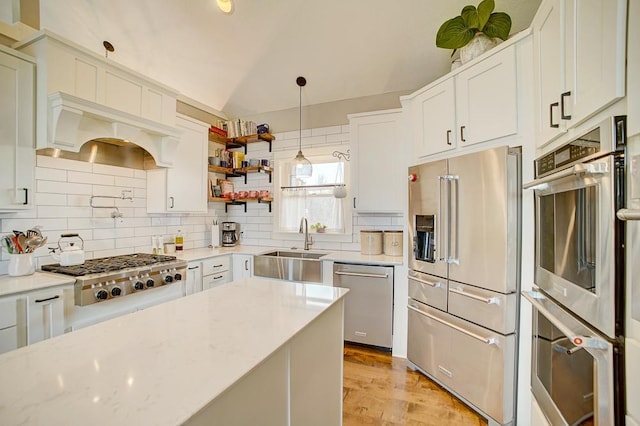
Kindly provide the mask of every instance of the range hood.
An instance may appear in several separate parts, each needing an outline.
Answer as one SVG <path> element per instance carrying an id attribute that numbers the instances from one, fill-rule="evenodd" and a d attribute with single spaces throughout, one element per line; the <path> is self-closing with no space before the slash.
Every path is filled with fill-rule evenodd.
<path id="1" fill-rule="evenodd" d="M 180 139 L 181 131 L 177 128 L 90 101 L 62 92 L 55 92 L 48 95 L 47 110 L 48 119 L 47 138 L 47 146 L 52 148 L 79 153 L 85 142 L 97 140 L 108 141 L 113 144 L 120 145 L 134 144 L 147 151 L 159 167 L 171 167 L 176 154 Z"/>

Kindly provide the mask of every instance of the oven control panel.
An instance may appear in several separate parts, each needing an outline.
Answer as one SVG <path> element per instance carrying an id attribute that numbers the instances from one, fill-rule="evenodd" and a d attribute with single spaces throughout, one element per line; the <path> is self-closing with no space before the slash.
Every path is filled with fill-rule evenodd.
<path id="1" fill-rule="evenodd" d="M 536 178 L 542 177 L 552 173 L 578 161 L 594 155 L 600 153 L 600 129 L 596 128 L 590 132 L 551 152 L 535 160 L 535 166 Z"/>

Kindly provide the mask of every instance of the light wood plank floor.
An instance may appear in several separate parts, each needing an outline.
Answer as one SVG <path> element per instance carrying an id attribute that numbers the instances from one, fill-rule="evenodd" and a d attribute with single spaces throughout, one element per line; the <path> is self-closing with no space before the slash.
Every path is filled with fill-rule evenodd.
<path id="1" fill-rule="evenodd" d="M 378 425 L 409 425 L 416 426 L 439 425 L 487 425 L 486 420 L 420 373 L 413 371 L 406 366 L 406 360 L 392 357 L 389 353 L 354 345 L 345 344 L 344 353 L 343 404 L 343 426 Z"/>

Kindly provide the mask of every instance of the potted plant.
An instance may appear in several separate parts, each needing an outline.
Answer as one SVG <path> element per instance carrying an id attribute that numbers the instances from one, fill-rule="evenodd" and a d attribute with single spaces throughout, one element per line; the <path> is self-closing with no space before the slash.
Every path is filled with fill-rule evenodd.
<path id="1" fill-rule="evenodd" d="M 482 0 L 477 7 L 469 4 L 463 8 L 460 15 L 448 20 L 441 25 L 436 36 L 436 46 L 441 48 L 454 49 L 452 57 L 456 50 L 460 48 L 460 58 L 462 63 L 467 62 L 483 53 L 498 44 L 500 40 L 507 40 L 511 27 L 511 19 L 509 15 L 503 12 L 493 12 L 495 8 L 495 0 Z"/>
<path id="2" fill-rule="evenodd" d="M 324 233 L 327 227 L 326 225 L 322 224 L 319 222 L 316 223 L 311 225 L 311 229 L 318 233 Z"/>

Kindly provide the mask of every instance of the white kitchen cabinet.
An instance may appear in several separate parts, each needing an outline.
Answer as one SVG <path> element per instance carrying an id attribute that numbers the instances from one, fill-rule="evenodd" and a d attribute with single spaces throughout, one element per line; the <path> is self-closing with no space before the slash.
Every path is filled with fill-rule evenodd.
<path id="1" fill-rule="evenodd" d="M 233 254 L 232 264 L 233 266 L 233 280 L 237 280 L 251 277 L 253 269 L 253 256 L 244 254 Z"/>
<path id="2" fill-rule="evenodd" d="M 24 309 L 20 307 L 24 306 L 24 297 L 7 296 L 0 299 L 0 354 L 6 352 L 13 350 L 26 345 L 26 330 L 24 320 L 20 321 L 24 314 Z"/>
<path id="3" fill-rule="evenodd" d="M 53 288 L 30 292 L 26 296 L 27 318 L 27 343 L 31 344 L 63 334 L 65 329 L 65 299 L 64 294 L 65 290 L 62 286 Z"/>
<path id="4" fill-rule="evenodd" d="M 536 81 L 536 138 L 538 147 L 544 145 L 625 95 L 626 0 L 590 0 L 580 1 L 558 0 L 547 0 L 542 3 L 532 23 L 534 38 L 534 58 Z"/>
<path id="5" fill-rule="evenodd" d="M 422 92 L 413 99 L 403 102 L 407 110 L 415 157 L 422 157 L 455 149 L 456 145 L 455 94 L 454 78 L 449 78 Z"/>
<path id="6" fill-rule="evenodd" d="M 199 292 L 203 291 L 203 282 L 202 267 L 200 262 L 189 262 L 187 268 L 187 275 L 185 285 L 185 296 Z"/>
<path id="7" fill-rule="evenodd" d="M 203 290 L 207 290 L 212 288 L 232 281 L 232 262 L 231 255 L 227 255 L 225 256 L 220 256 L 203 260 L 202 263 L 202 275 L 203 273 L 202 284 Z"/>
<path id="8" fill-rule="evenodd" d="M 515 47 L 511 46 L 483 60 L 472 67 L 466 69 L 455 76 L 455 95 L 457 139 L 461 146 L 470 145 L 513 135 L 518 132 L 518 117 L 516 59 Z"/>
<path id="9" fill-rule="evenodd" d="M 0 169 L 2 169 L 2 179 L 0 185 L 0 212 L 23 210 L 33 208 L 35 155 L 34 133 L 35 129 L 35 94 L 34 63 L 26 56 L 0 45 Z"/>
<path id="10" fill-rule="evenodd" d="M 397 109 L 349 115 L 351 145 L 353 164 L 354 209 L 360 213 L 402 213 L 404 204 L 404 193 L 401 189 L 406 183 L 405 175 L 404 150 L 405 144 L 400 135 L 401 128 L 400 124 L 402 111 Z"/>
<path id="11" fill-rule="evenodd" d="M 147 171 L 147 213 L 170 213 L 207 212 L 207 176 L 208 125 L 186 116 L 178 115 L 176 119 L 177 128 L 183 132 L 180 141 L 178 154 L 173 161 L 173 166 L 168 168 L 160 168 Z"/>
<path id="12" fill-rule="evenodd" d="M 523 34 L 506 45 L 495 49 L 495 52 L 478 61 L 453 72 L 449 75 L 414 93 L 401 98 L 401 102 L 406 113 L 413 147 L 414 159 L 459 149 L 465 146 L 509 137 L 519 134 L 519 98 L 517 55 L 517 44 L 526 39 L 527 34 Z"/>

